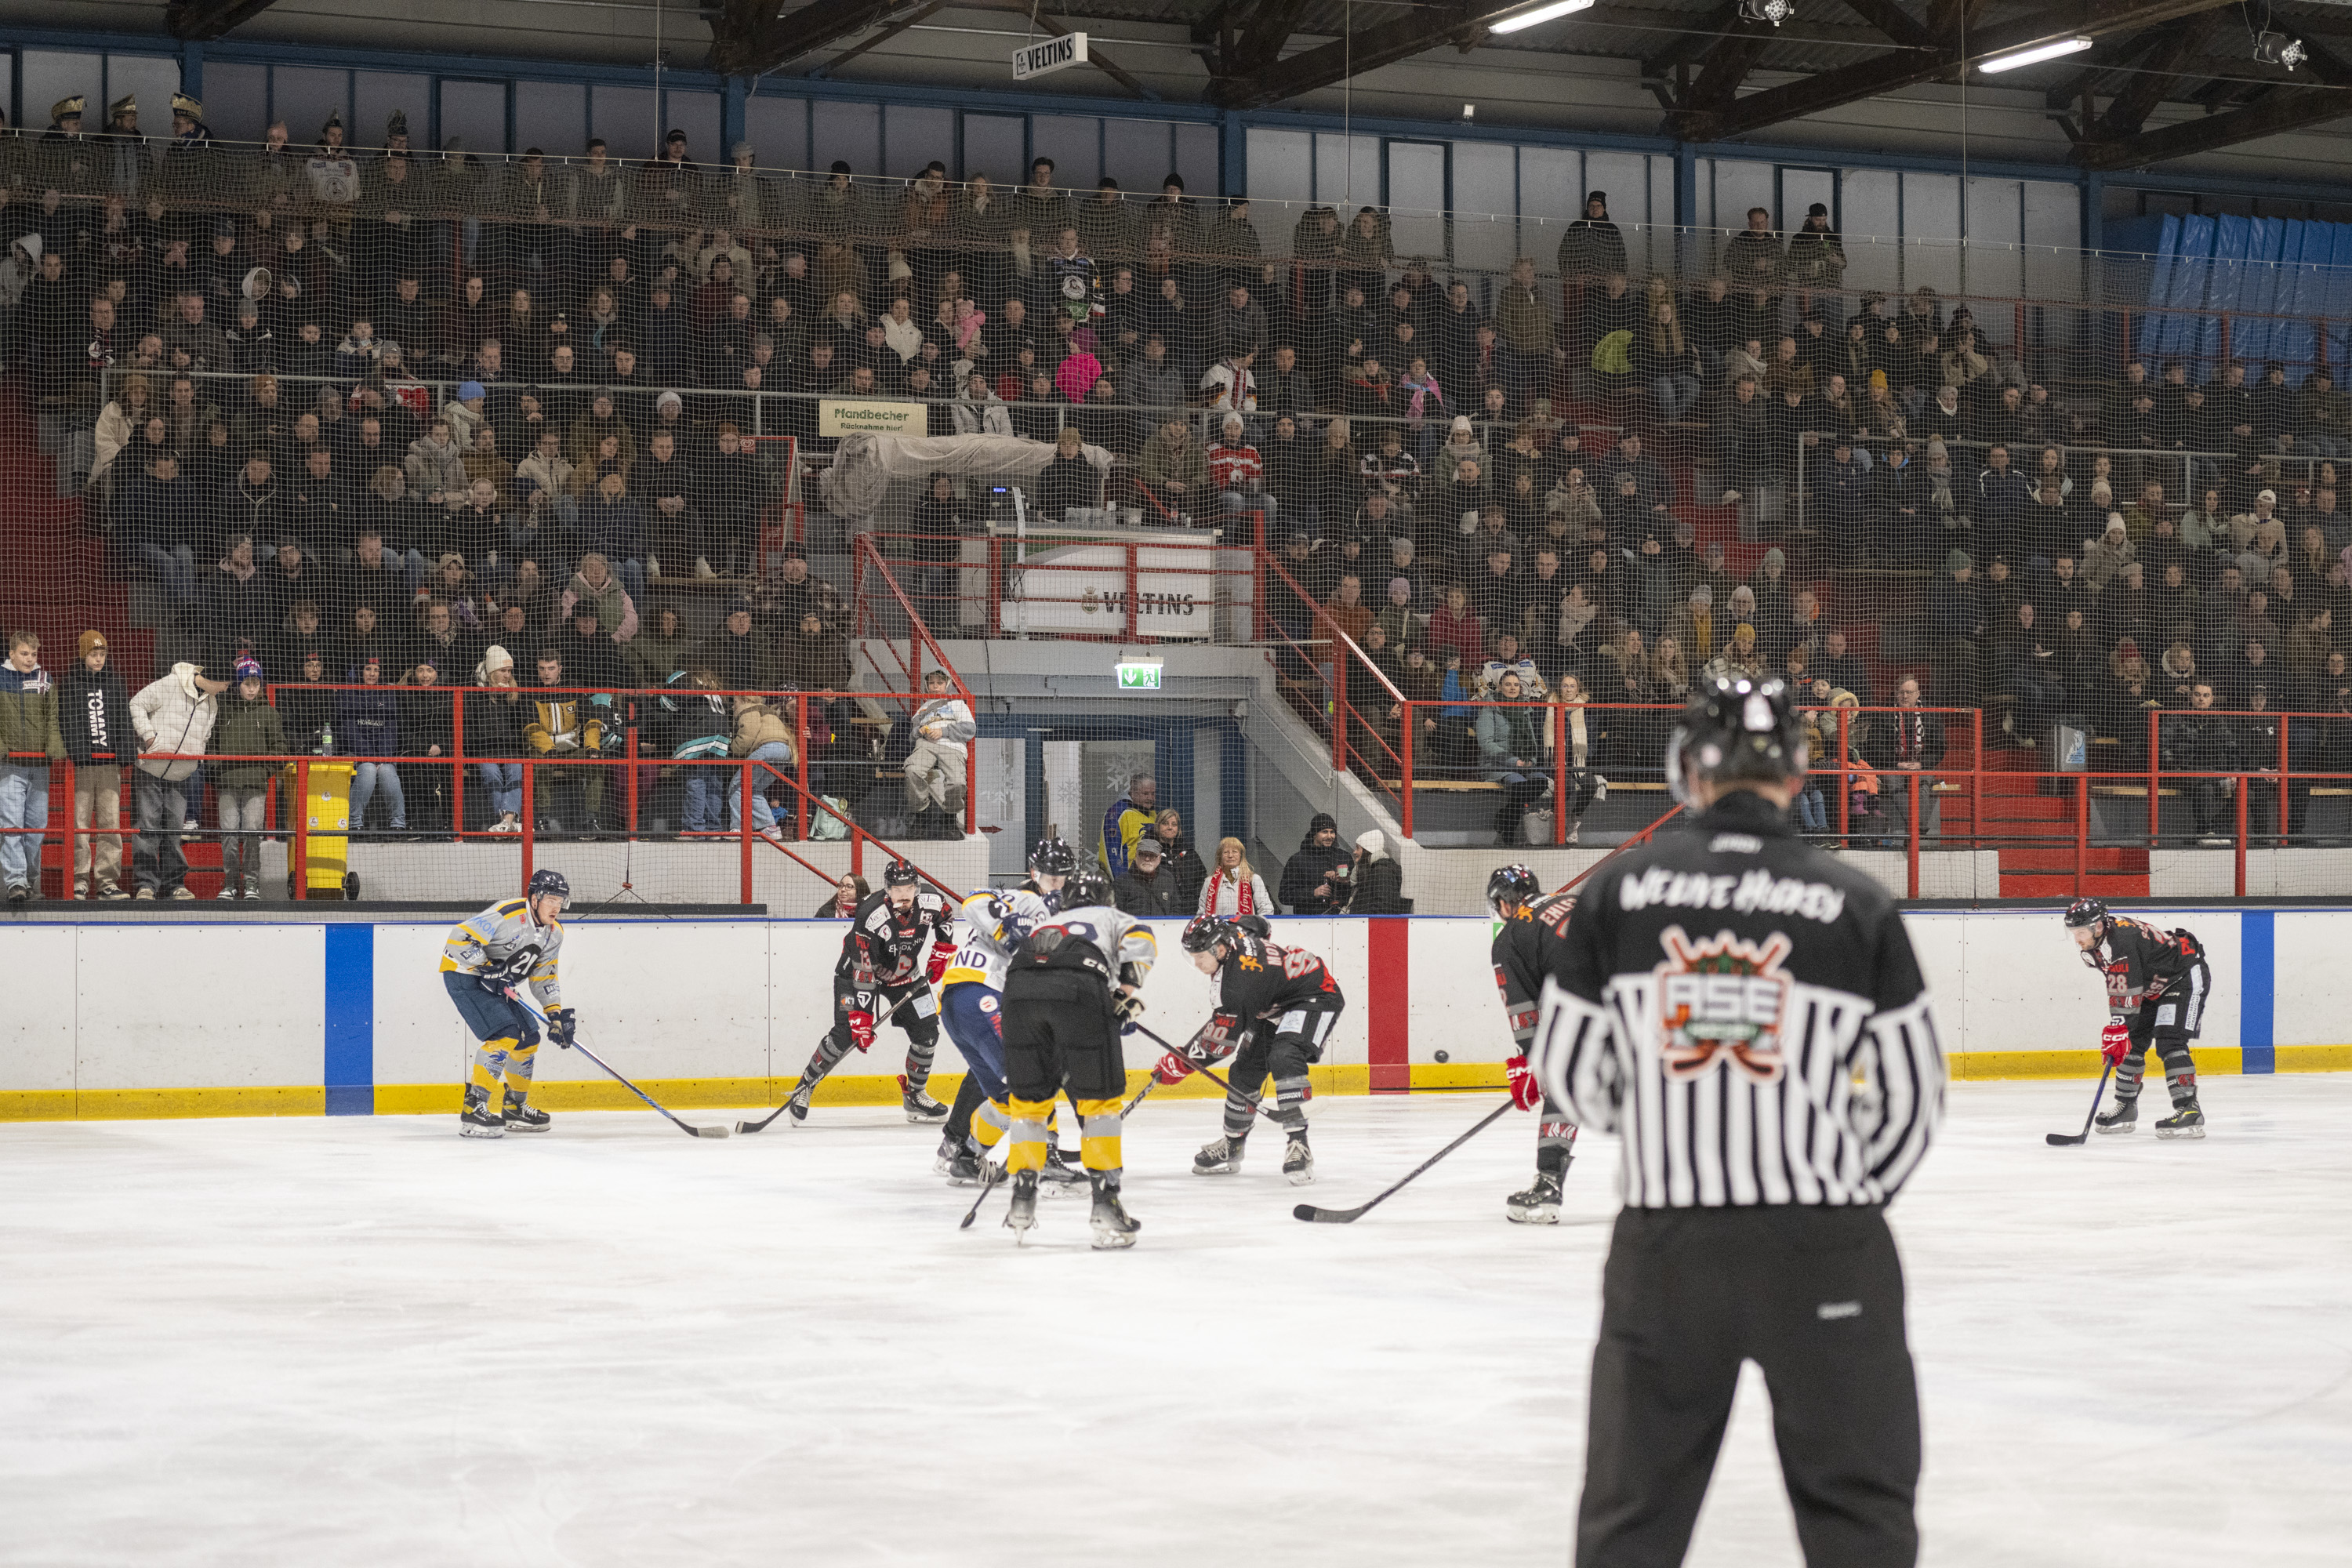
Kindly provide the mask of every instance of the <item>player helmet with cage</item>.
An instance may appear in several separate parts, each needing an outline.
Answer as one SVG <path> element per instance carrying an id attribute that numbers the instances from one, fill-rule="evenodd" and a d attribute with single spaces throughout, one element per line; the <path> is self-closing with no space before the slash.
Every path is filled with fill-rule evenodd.
<path id="1" fill-rule="evenodd" d="M 1498 868 L 1491 873 L 1486 885 L 1486 897 L 1490 912 L 1501 919 L 1508 910 L 1528 906 L 1542 896 L 1541 882 L 1527 865 L 1516 863 Z"/>
<path id="2" fill-rule="evenodd" d="M 1692 788 L 1702 782 L 1714 787 L 1747 783 L 1790 784 L 1804 776 L 1809 760 L 1803 732 L 1785 683 L 1776 677 L 1759 680 L 1716 677 L 1698 684 L 1675 726 L 1664 758 L 1664 773 L 1675 801 L 1696 805 Z"/>
<path id="3" fill-rule="evenodd" d="M 2079 948 L 2087 951 L 2096 945 L 2105 935 L 2110 918 L 2110 912 L 2104 901 L 2095 899 L 2077 899 L 2070 903 L 2064 914 L 2064 923 Z"/>
<path id="4" fill-rule="evenodd" d="M 1109 881 L 1096 868 L 1087 867 L 1071 873 L 1060 890 L 1059 907 L 1065 910 L 1109 906 L 1115 901 Z"/>
<path id="5" fill-rule="evenodd" d="M 567 879 L 560 872 L 548 868 L 534 870 L 527 885 L 526 898 L 533 916 L 543 924 L 562 913 L 571 895 Z M 552 901 L 551 908 L 545 900 Z"/>
<path id="6" fill-rule="evenodd" d="M 1033 888 L 1051 903 L 1056 901 L 1067 878 L 1076 871 L 1078 865 L 1076 853 L 1071 845 L 1059 837 L 1040 839 L 1032 849 L 1028 861 L 1029 881 Z"/>

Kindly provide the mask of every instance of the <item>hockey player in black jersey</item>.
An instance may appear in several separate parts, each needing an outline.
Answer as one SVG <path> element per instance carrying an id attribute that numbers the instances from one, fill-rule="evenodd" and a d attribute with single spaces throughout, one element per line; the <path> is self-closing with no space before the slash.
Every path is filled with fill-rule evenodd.
<path id="1" fill-rule="evenodd" d="M 1603 864 L 1581 889 L 1559 940 L 1549 942 L 1534 1059 L 1544 1088 L 1584 1129 L 1622 1133 L 1621 1209 L 1604 1270 L 1601 1319 L 1589 1384 L 1586 1472 L 1577 1526 L 1577 1568 L 1628 1568 L 1683 1562 L 1747 1360 L 1759 1363 L 1769 1390 L 1780 1462 L 1805 1562 L 1863 1568 L 1908 1568 L 1916 1560 L 1920 1426 L 1900 1260 L 1883 1211 L 1924 1157 L 1940 1117 L 1947 1075 L 1927 988 L 1893 899 L 1874 879 L 1797 838 L 1788 811 L 1808 769 L 1804 734 L 1782 682 L 1714 678 L 1696 682 L 1664 758 L 1666 780 L 1693 817 Z"/>
<path id="2" fill-rule="evenodd" d="M 1197 970 L 1220 981 L 1219 1007 L 1192 1047 L 1212 1058 L 1234 1051 L 1222 1135 L 1197 1152 L 1192 1170 L 1202 1176 L 1237 1172 L 1265 1079 L 1271 1073 L 1277 1099 L 1275 1117 L 1286 1130 L 1283 1173 L 1293 1185 L 1313 1180 L 1313 1162 L 1304 1109 L 1310 1065 L 1319 1059 L 1346 1002 L 1339 986 L 1320 958 L 1303 950 L 1283 947 L 1234 921 L 1203 914 L 1188 922 L 1181 940 Z M 1172 1053 L 1160 1063 L 1163 1074 L 1182 1062 L 1181 1053 Z"/>
<path id="3" fill-rule="evenodd" d="M 1576 900 L 1571 893 L 1545 896 L 1533 871 L 1521 863 L 1497 868 L 1490 875 L 1486 890 L 1487 906 L 1498 923 L 1492 943 L 1492 961 L 1516 1049 L 1507 1065 L 1514 1095 L 1524 1110 L 1540 1106 L 1535 1184 L 1507 1198 L 1507 1217 L 1517 1224 L 1558 1224 L 1562 1181 L 1570 1163 L 1577 1127 L 1536 1082 L 1526 1058 L 1535 1036 L 1544 971 L 1544 945 L 1557 940 Z"/>
<path id="4" fill-rule="evenodd" d="M 913 991 L 919 991 L 897 1016 L 909 1044 L 901 1086 L 903 1108 L 910 1123 L 933 1123 L 945 1119 L 950 1111 L 925 1091 L 939 1040 L 940 1020 L 930 984 L 945 971 L 954 952 L 953 907 L 937 891 L 919 888 L 919 873 L 901 858 L 886 868 L 883 889 L 868 896 L 853 913 L 834 978 L 835 1023 L 807 1063 L 786 1103 L 795 1122 L 805 1120 L 815 1088 L 854 1047 L 862 1052 L 875 1042 L 877 1024 Z"/>
<path id="5" fill-rule="evenodd" d="M 2174 1113 L 2153 1123 L 2160 1138 L 2203 1138 L 2206 1131 L 2189 1042 L 2199 1037 L 2211 979 L 2201 942 L 2187 930 L 2162 931 L 2145 922 L 2114 915 L 2100 900 L 2076 900 L 2063 917 L 2086 964 L 2103 974 L 2111 1018 L 2102 1034 L 2102 1053 L 2115 1067 L 2114 1107 L 2095 1119 L 2100 1133 L 2129 1133 L 2136 1122 L 2147 1053 L 2152 1044 L 2163 1066 Z"/>

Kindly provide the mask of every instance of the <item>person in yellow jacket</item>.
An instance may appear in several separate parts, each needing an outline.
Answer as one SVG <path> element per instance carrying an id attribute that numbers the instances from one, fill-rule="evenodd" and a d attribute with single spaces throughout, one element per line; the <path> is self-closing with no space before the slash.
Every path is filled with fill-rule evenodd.
<path id="1" fill-rule="evenodd" d="M 586 705 L 584 693 L 557 689 L 566 685 L 562 658 L 552 649 L 541 652 L 536 662 L 537 680 L 524 730 L 525 742 L 534 755 L 565 763 L 601 754 L 603 739 L 602 721 Z M 583 838 L 593 840 L 600 835 L 599 818 L 605 784 L 601 765 L 584 765 L 562 770 L 577 776 L 586 814 Z M 551 768 L 538 769 L 533 790 L 541 834 L 564 831 L 551 806 L 554 787 L 561 774 Z"/>

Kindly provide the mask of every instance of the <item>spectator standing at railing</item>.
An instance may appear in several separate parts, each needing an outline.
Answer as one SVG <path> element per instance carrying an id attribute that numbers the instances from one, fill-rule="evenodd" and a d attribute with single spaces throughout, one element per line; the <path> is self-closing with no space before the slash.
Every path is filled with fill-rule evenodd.
<path id="1" fill-rule="evenodd" d="M 514 661 L 505 647 L 495 644 L 485 650 L 481 663 L 473 672 L 473 685 L 479 689 L 469 694 L 466 708 L 467 750 L 473 756 L 493 760 L 477 763 L 477 772 L 486 790 L 495 819 L 485 830 L 493 834 L 520 832 L 523 796 L 523 763 L 519 759 L 527 754 L 523 722 L 531 710 L 523 705 L 515 679 Z"/>
<path id="2" fill-rule="evenodd" d="M 762 837 L 778 837 L 777 818 L 766 795 L 778 783 L 774 773 L 790 773 L 794 759 L 792 725 L 782 711 L 758 695 L 746 694 L 731 698 L 734 728 L 728 752 L 736 759 L 756 764 L 750 773 L 751 805 L 753 830 Z M 743 810 L 742 787 L 739 776 L 727 779 L 729 830 L 740 830 Z"/>
<path id="3" fill-rule="evenodd" d="M 68 756 L 60 728 L 59 692 L 39 660 L 39 636 L 23 628 L 10 634 L 8 658 L 0 668 L 0 875 L 9 904 L 20 906 L 37 893 L 42 837 L 47 823 L 49 762 Z"/>
<path id="4" fill-rule="evenodd" d="M 1300 915 L 1322 915 L 1345 911 L 1353 890 L 1353 855 L 1339 843 L 1336 820 L 1329 813 L 1314 813 L 1297 850 L 1283 868 L 1278 897 L 1286 911 Z"/>
<path id="5" fill-rule="evenodd" d="M 283 764 L 277 762 L 233 761 L 215 764 L 217 816 L 222 836 L 222 881 L 216 898 L 226 900 L 259 899 L 261 846 L 270 781 Z M 262 666 L 249 658 L 237 661 L 235 688 L 223 699 L 213 739 L 216 752 L 236 758 L 283 758 L 290 750 L 278 711 L 267 698 Z M 293 774 L 287 771 L 287 784 L 290 795 Z M 289 799 L 287 810 L 298 809 Z"/>
<path id="6" fill-rule="evenodd" d="M 1523 842 L 1522 816 L 1550 787 L 1543 767 L 1549 747 L 1543 710 L 1525 703 L 1525 693 L 1517 672 L 1507 672 L 1496 687 L 1494 705 L 1479 707 L 1474 727 L 1479 766 L 1486 782 L 1503 785 L 1503 800 L 1495 816 L 1496 846 L 1502 847 Z M 1286 869 L 1285 879 L 1286 891 L 1291 876 Z"/>
<path id="7" fill-rule="evenodd" d="M 135 778 L 139 832 L 133 846 L 133 868 L 139 885 L 135 898 L 188 900 L 194 896 L 184 885 L 187 864 L 180 844 L 188 821 L 190 780 L 197 772 L 218 716 L 218 700 L 229 682 L 205 675 L 204 665 L 184 660 L 131 698 L 131 710 L 142 755 Z"/>
<path id="8" fill-rule="evenodd" d="M 65 889 L 67 898 L 82 898 L 85 879 L 89 899 L 120 900 L 131 896 L 122 888 L 122 838 L 115 830 L 122 826 L 122 767 L 137 752 L 138 731 L 131 716 L 131 696 L 121 677 L 107 668 L 106 637 L 100 632 L 85 631 L 77 646 L 81 658 L 58 686 L 58 723 L 66 755 L 74 764 L 74 827 L 82 835 L 74 840 L 73 867 Z"/>
<path id="9" fill-rule="evenodd" d="M 2216 689 L 2210 681 L 2200 678 L 2191 685 L 2188 712 L 2169 715 L 2160 721 L 2159 736 L 2166 767 L 2196 773 L 2223 773 L 2243 767 L 2244 760 L 2237 726 L 2216 712 Z M 2189 800 L 2194 833 L 2201 847 L 2223 847 L 2234 841 L 2234 826 L 2231 816 L 2231 793 L 2245 781 L 2209 777 L 2181 779 L 2179 785 Z"/>
<path id="10" fill-rule="evenodd" d="M 1238 837 L 1226 837 L 1218 843 L 1216 868 L 1202 885 L 1197 913 L 1229 918 L 1251 914 L 1268 916 L 1280 912 L 1265 879 L 1255 871 L 1247 858 L 1244 846 Z"/>
<path id="11" fill-rule="evenodd" d="M 1162 848 L 1165 870 L 1174 879 L 1176 893 L 1175 910 L 1181 911 L 1194 910 L 1198 906 L 1200 890 L 1207 877 L 1207 869 L 1182 830 L 1181 814 L 1172 808 L 1159 811 L 1151 833 Z"/>

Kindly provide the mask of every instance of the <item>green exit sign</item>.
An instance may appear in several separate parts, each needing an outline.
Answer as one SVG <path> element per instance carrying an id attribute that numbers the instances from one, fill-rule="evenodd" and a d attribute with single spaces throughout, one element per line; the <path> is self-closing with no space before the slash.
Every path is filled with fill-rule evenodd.
<path id="1" fill-rule="evenodd" d="M 1120 689 L 1158 690 L 1161 686 L 1162 662 L 1155 660 L 1143 662 L 1118 662 L 1115 667 Z"/>

